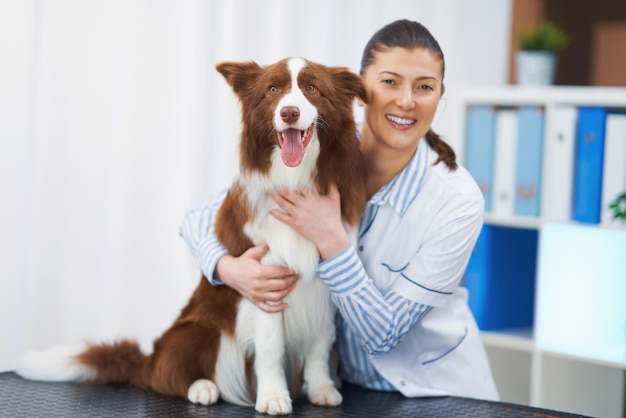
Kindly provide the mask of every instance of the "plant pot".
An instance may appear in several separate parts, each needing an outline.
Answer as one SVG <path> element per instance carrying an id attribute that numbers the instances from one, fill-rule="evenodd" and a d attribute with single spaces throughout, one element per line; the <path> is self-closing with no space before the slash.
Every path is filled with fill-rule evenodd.
<path id="1" fill-rule="evenodd" d="M 517 84 L 524 85 L 550 85 L 554 83 L 554 78 L 557 59 L 554 53 L 546 51 L 518 51 L 516 57 L 517 80 Z"/>

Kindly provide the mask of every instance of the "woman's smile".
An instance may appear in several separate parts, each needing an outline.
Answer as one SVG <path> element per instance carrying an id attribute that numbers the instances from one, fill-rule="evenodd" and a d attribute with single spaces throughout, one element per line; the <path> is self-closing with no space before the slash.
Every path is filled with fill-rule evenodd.
<path id="1" fill-rule="evenodd" d="M 416 119 L 409 118 L 405 117 L 403 117 L 387 114 L 386 117 L 393 125 L 397 125 L 400 128 L 404 128 L 409 127 L 413 125 L 417 122 Z"/>

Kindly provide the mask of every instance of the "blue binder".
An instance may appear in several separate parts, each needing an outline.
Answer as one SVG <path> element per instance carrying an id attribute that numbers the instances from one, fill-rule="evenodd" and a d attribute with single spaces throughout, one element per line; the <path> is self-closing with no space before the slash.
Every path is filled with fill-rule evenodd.
<path id="1" fill-rule="evenodd" d="M 579 122 L 576 141 L 573 198 L 573 205 L 572 209 L 573 219 L 580 222 L 596 224 L 600 223 L 601 215 L 602 183 L 606 118 L 608 110 L 598 107 L 582 107 L 579 111 Z"/>
<path id="2" fill-rule="evenodd" d="M 481 189 L 483 193 L 485 202 L 485 211 L 491 211 L 493 190 L 493 159 L 495 135 L 495 113 L 491 106 L 470 106 L 467 111 L 464 166 L 470 172 Z"/>
<path id="3" fill-rule="evenodd" d="M 519 117 L 517 153 L 515 188 L 514 213 L 518 215 L 531 216 L 540 216 L 542 166 L 544 137 L 544 113 L 540 107 L 532 106 L 526 106 L 519 109 L 518 113 Z"/>
<path id="4" fill-rule="evenodd" d="M 481 330 L 488 330 L 530 327 L 534 324 L 535 273 L 536 269 L 537 253 L 538 231 L 533 229 L 501 227 L 487 224 L 482 229 L 467 267 L 462 283 L 469 291 L 469 306 Z"/>

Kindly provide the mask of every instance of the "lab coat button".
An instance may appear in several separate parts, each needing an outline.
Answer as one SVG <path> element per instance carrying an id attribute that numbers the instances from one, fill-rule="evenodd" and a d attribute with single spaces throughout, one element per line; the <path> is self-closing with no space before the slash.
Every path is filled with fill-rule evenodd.
<path id="1" fill-rule="evenodd" d="M 363 245 L 359 245 L 359 248 L 358 246 L 359 251 L 363 251 L 364 248 Z"/>
<path id="2" fill-rule="evenodd" d="M 406 384 L 404 380 L 401 380 L 400 383 L 400 385 L 404 387 Z"/>

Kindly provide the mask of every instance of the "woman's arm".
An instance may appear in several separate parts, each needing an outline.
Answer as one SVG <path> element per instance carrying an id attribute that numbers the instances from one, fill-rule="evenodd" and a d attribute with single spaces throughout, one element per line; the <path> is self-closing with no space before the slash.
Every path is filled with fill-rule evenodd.
<path id="1" fill-rule="evenodd" d="M 414 324 L 430 311 L 431 307 L 411 300 L 392 290 L 387 291 L 384 295 L 375 287 L 372 281 L 368 276 L 354 248 L 350 245 L 337 255 L 321 263 L 319 267 L 319 275 L 329 287 L 334 302 L 340 311 L 344 320 L 361 341 L 366 350 L 371 354 L 381 354 L 389 351 L 402 341 Z"/>
<path id="2" fill-rule="evenodd" d="M 429 306 L 408 299 L 392 290 L 383 295 L 374 285 L 372 281 L 367 275 L 360 259 L 349 242 L 349 238 L 341 220 L 340 195 L 335 185 L 330 185 L 328 195 L 321 195 L 310 191 L 299 193 L 287 192 L 273 195 L 274 199 L 282 210 L 271 211 L 276 218 L 289 225 L 316 244 L 322 261 L 319 267 L 319 273 L 330 289 L 332 297 L 346 322 L 359 337 L 367 351 L 373 354 L 379 354 L 389 351 L 403 339 L 414 324 L 430 310 Z"/>
<path id="3" fill-rule="evenodd" d="M 269 313 L 280 312 L 288 306 L 281 301 L 293 288 L 298 278 L 291 270 L 282 266 L 263 265 L 260 261 L 269 249 L 265 243 L 252 247 L 238 257 L 231 256 L 223 245 L 218 240 L 215 231 L 215 221 L 217 213 L 226 196 L 226 190 L 203 207 L 188 212 L 184 217 L 180 230 L 180 234 L 190 248 L 197 261 L 202 272 L 212 285 L 225 284 L 237 291 L 244 297 L 251 301 L 261 309 Z"/>
<path id="4" fill-rule="evenodd" d="M 322 249 L 337 248 L 347 235 L 340 221 L 339 195 L 335 188 L 330 188 L 327 196 L 310 193 L 283 193 L 274 197 L 282 211 L 273 212 L 274 216 L 296 229 L 300 233 L 314 242 L 320 251 L 322 261 L 317 269 L 329 288 L 333 299 L 340 311 L 344 320 L 360 339 L 368 352 L 375 354 L 387 352 L 396 346 L 403 339 L 414 324 L 428 313 L 433 307 L 442 305 L 458 286 L 482 222 L 481 205 L 469 203 L 461 216 L 453 210 L 446 214 L 421 245 L 419 250 L 407 264 L 407 268 L 390 280 L 390 287 L 384 294 L 375 286 L 352 245 L 347 244 L 338 251 L 322 253 Z M 436 280 L 440 289 L 430 289 L 418 285 L 422 281 Z M 464 202 L 456 202 L 450 206 L 464 205 Z M 379 245 L 385 245 L 383 237 Z"/>
<path id="5" fill-rule="evenodd" d="M 201 208 L 195 209 L 186 213 L 183 219 L 179 232 L 182 237 L 189 247 L 193 255 L 197 260 L 201 271 L 211 284 L 224 284 L 215 274 L 216 266 L 219 260 L 224 256 L 228 254 L 228 250 L 218 241 L 215 231 L 215 220 L 217 213 L 227 194 L 227 189 L 223 191 Z"/>

